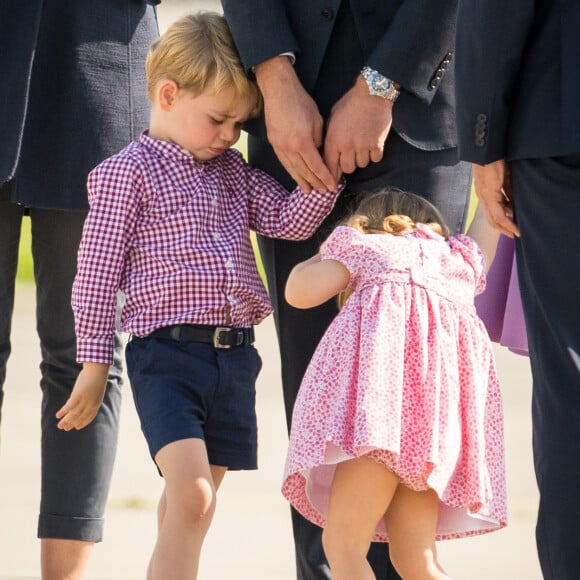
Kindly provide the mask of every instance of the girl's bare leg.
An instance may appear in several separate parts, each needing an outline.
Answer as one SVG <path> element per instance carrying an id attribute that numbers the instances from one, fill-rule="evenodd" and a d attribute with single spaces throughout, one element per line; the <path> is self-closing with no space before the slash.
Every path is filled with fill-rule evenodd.
<path id="1" fill-rule="evenodd" d="M 185 439 L 169 444 L 158 452 L 155 459 L 165 479 L 165 488 L 158 508 L 158 538 L 148 570 L 148 580 L 194 580 L 197 576 L 201 547 L 212 520 L 216 503 L 216 492 L 228 468 L 222 467 L 210 466 L 204 441 L 200 439 Z"/>
<path id="2" fill-rule="evenodd" d="M 449 580 L 449 577 L 438 563 L 435 538 L 439 501 L 436 493 L 432 490 L 417 492 L 411 490 L 403 485 L 399 485 L 385 517 L 385 521 L 389 536 L 389 552 L 391 560 L 400 576 L 406 580 Z"/>
<path id="3" fill-rule="evenodd" d="M 327 523 L 322 535 L 323 545 L 332 573 L 333 580 L 374 580 L 375 576 L 366 558 L 372 536 L 377 524 L 386 512 L 397 488 L 398 479 L 394 474 L 372 459 L 365 457 L 361 457 L 338 464 L 332 485 L 330 496 Z"/>

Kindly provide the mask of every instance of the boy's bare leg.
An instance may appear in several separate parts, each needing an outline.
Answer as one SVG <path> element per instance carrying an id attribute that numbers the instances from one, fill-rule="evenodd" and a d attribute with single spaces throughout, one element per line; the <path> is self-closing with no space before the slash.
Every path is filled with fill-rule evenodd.
<path id="1" fill-rule="evenodd" d="M 179 580 L 183 578 L 196 579 L 202 545 L 212 520 L 216 503 L 216 492 L 227 470 L 225 467 L 210 466 L 204 441 L 192 438 L 173 442 L 159 451 L 156 456 L 156 461 L 165 479 L 165 489 L 160 501 L 159 518 L 159 534 L 148 571 L 148 578 L 159 580 Z"/>

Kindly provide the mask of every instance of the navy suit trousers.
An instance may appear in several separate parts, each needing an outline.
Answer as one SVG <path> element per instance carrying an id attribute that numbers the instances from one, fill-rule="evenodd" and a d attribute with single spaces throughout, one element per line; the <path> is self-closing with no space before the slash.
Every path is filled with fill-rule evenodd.
<path id="1" fill-rule="evenodd" d="M 72 283 L 76 272 L 76 256 L 86 212 L 34 209 L 30 210 L 36 295 L 36 315 L 41 354 L 41 385 L 42 395 L 41 426 L 41 501 L 38 531 L 39 538 L 53 538 L 99 542 L 102 538 L 105 506 L 109 489 L 116 449 L 121 397 L 121 343 L 118 339 L 115 362 L 110 371 L 104 402 L 95 420 L 82 430 L 66 432 L 58 429 L 55 414 L 69 397 L 80 368 L 76 361 L 76 345 L 73 312 L 70 304 Z M 25 210 L 23 206 L 9 202 L 0 202 L 0 401 L 1 405 L 7 363 L 11 348 L 10 337 L 21 225 Z"/>
<path id="2" fill-rule="evenodd" d="M 580 155 L 564 157 L 527 160 L 510 163 L 516 218 L 522 236 L 516 243 L 518 272 L 528 336 L 533 383 L 532 398 L 532 416 L 534 463 L 540 498 L 536 535 L 539 559 L 545 580 L 575 580 L 579 577 L 578 550 L 580 543 L 580 494 L 580 377 L 580 310 L 578 303 L 580 284 L 580 231 L 578 221 L 580 213 Z"/>

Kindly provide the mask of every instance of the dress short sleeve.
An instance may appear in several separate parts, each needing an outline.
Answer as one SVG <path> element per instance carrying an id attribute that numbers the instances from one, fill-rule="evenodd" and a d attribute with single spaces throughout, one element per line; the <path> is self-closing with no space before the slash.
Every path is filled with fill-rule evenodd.
<path id="1" fill-rule="evenodd" d="M 485 260 L 482 251 L 476 242 L 468 236 L 463 234 L 459 234 L 448 239 L 452 251 L 460 254 L 468 265 L 473 268 L 475 275 L 475 294 L 481 294 L 485 289 L 486 285 Z"/>
<path id="2" fill-rule="evenodd" d="M 365 234 L 353 228 L 346 226 L 337 226 L 321 247 L 320 253 L 323 260 L 328 259 L 336 260 L 345 266 L 350 274 L 350 280 L 347 289 L 352 289 L 356 284 L 360 267 L 362 254 L 364 253 L 364 238 Z"/>

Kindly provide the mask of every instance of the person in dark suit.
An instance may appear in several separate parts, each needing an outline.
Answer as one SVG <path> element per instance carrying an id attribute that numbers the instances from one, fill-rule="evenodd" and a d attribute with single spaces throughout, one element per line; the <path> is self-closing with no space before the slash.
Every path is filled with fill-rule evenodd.
<path id="1" fill-rule="evenodd" d="M 576 257 L 580 252 L 580 106 L 580 4 L 574 0 L 514 0 L 507 5 L 501 0 L 459 1 L 457 33 L 457 97 L 460 152 L 463 159 L 473 162 L 476 193 L 491 223 L 504 234 L 515 238 L 518 273 L 528 337 L 533 384 L 532 413 L 534 464 L 540 496 L 536 533 L 537 547 L 544 579 L 550 580 L 578 579 L 578 560 L 580 504 L 580 463 L 576 460 L 580 454 L 580 311 L 578 304 L 580 273 Z"/>
<path id="2" fill-rule="evenodd" d="M 448 0 L 432 3 L 414 0 L 312 0 L 308 2 L 296 0 L 221 0 L 244 65 L 254 72 L 264 97 L 265 117 L 247 126 L 249 163 L 263 169 L 290 188 L 296 182 L 304 188 L 333 189 L 340 174 L 347 174 L 347 186 L 330 215 L 311 239 L 299 243 L 259 238 L 279 338 L 286 417 L 289 425 L 301 378 L 319 340 L 338 310 L 333 300 L 307 312 L 292 308 L 284 301 L 284 287 L 291 268 L 314 254 L 336 223 L 350 211 L 358 195 L 388 184 L 422 194 L 440 208 L 454 233 L 462 229 L 467 208 L 471 177 L 468 164 L 457 161 L 453 84 L 453 51 L 456 1 Z M 292 511 L 298 578 L 308 580 L 331 577 L 320 542 L 321 530 Z M 378 578 L 398 578 L 388 561 L 385 545 L 373 544 L 368 557 Z"/>
<path id="3" fill-rule="evenodd" d="M 102 539 L 103 517 L 116 450 L 121 387 L 120 345 L 110 374 L 104 403 L 96 421 L 84 430 L 67 433 L 57 428 L 56 412 L 68 398 L 80 368 L 76 361 L 74 322 L 70 303 L 79 241 L 88 208 L 86 186 L 87 174 L 96 164 L 129 143 L 148 124 L 149 108 L 145 83 L 144 62 L 150 43 L 159 35 L 154 8 L 142 0 L 35 0 L 28 2 L 0 2 L 0 62 L 2 81 L 0 85 L 0 133 L 2 137 L 0 160 L 0 404 L 10 349 L 10 334 L 22 216 L 30 215 L 37 300 L 37 328 L 42 356 L 41 369 L 42 408 L 41 427 L 41 496 L 38 535 L 41 539 L 41 566 L 43 580 L 82 579 L 95 543 Z"/>

